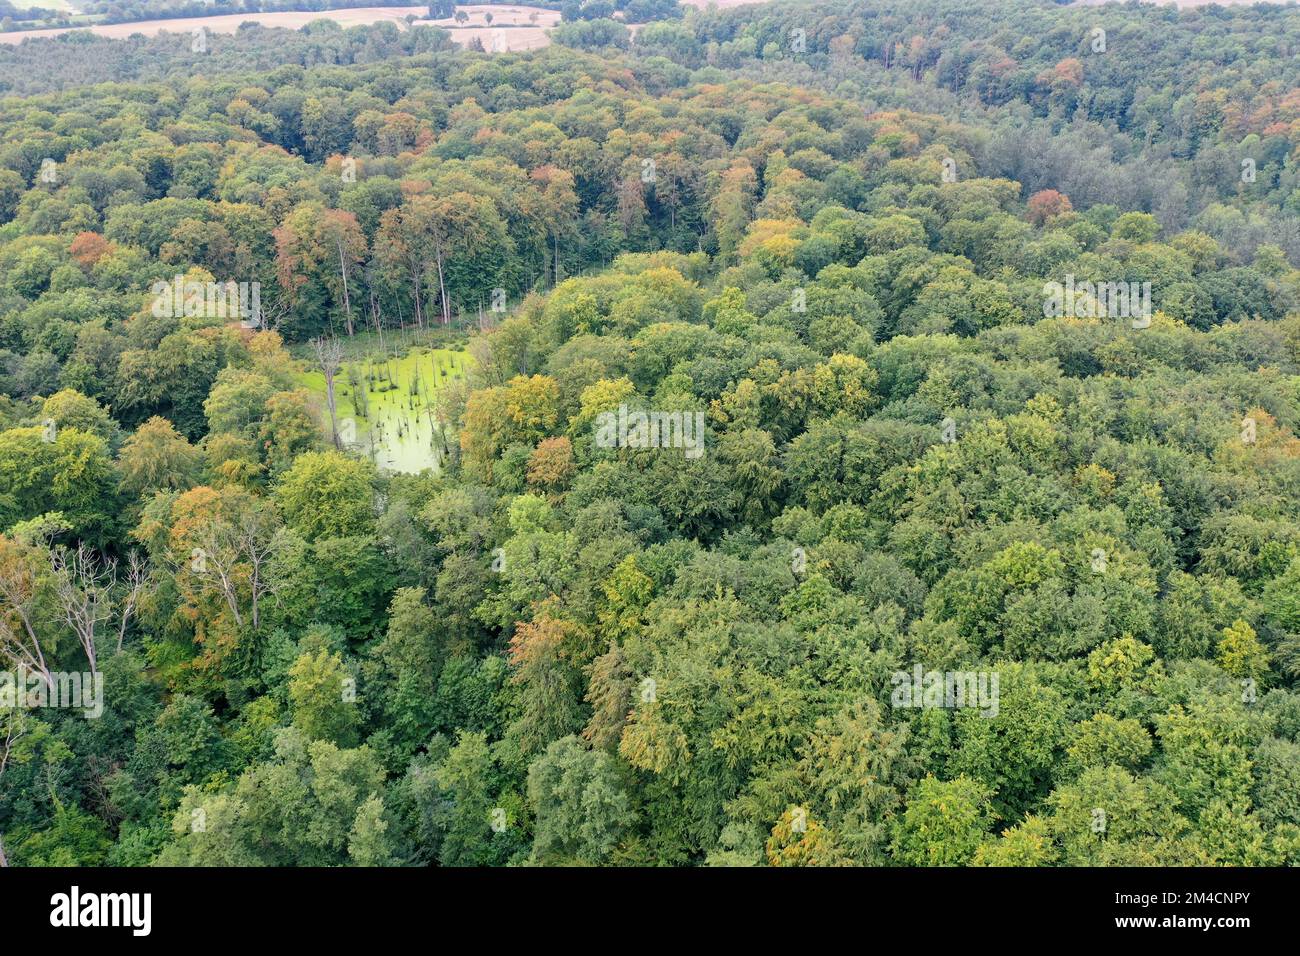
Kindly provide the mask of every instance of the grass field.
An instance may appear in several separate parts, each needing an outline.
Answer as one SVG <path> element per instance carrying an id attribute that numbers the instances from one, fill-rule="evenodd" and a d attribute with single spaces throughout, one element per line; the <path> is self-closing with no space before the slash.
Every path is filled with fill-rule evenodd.
<path id="1" fill-rule="evenodd" d="M 80 7 L 69 0 L 17 0 L 13 3 L 14 9 L 21 11 L 37 7 L 47 10 L 75 13 L 80 11 Z"/>
<path id="2" fill-rule="evenodd" d="M 416 25 L 434 25 L 448 30 L 454 43 L 465 46 L 478 37 L 487 52 L 533 49 L 549 44 L 545 29 L 559 22 L 559 12 L 528 6 L 465 5 L 456 8 L 469 16 L 463 25 L 452 19 L 432 21 L 422 19 L 427 12 L 427 6 L 383 6 L 301 12 L 291 11 L 222 15 L 93 25 L 85 28 L 97 35 L 113 38 L 125 38 L 135 34 L 153 36 L 163 32 L 186 35 L 201 27 L 211 34 L 235 34 L 242 23 L 254 22 L 267 27 L 298 29 L 315 20 L 328 19 L 347 27 L 390 21 L 404 28 L 408 17 L 415 17 Z M 49 37 L 68 32 L 68 28 L 0 32 L 0 43 L 18 43 L 27 38 Z M 494 17 L 490 26 L 485 18 L 489 12 Z"/>
<path id="3" fill-rule="evenodd" d="M 378 467 L 393 471 L 416 473 L 427 468 L 439 470 L 444 447 L 433 406 L 437 391 L 465 374 L 466 368 L 473 360 L 466 352 L 442 348 L 414 348 L 401 357 L 384 360 L 379 356 L 345 362 L 336 380 L 336 406 L 341 438 L 353 450 L 370 454 Z M 310 391 L 319 409 L 323 430 L 330 432 L 324 375 L 318 371 L 305 371 L 298 377 L 302 385 Z"/>

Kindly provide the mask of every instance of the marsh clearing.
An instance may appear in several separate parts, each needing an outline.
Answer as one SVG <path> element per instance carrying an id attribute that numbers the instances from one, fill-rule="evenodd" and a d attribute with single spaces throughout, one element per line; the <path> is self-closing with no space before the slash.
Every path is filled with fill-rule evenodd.
<path id="1" fill-rule="evenodd" d="M 438 471 L 450 443 L 439 424 L 436 406 L 438 392 L 463 376 L 473 360 L 466 351 L 446 348 L 414 347 L 401 357 L 385 358 L 379 354 L 345 361 L 335 379 L 336 405 L 340 438 L 349 450 L 369 455 L 378 467 L 396 472 L 417 473 L 428 468 Z M 299 374 L 299 381 L 313 395 L 326 436 L 330 432 L 325 377 L 318 368 Z"/>

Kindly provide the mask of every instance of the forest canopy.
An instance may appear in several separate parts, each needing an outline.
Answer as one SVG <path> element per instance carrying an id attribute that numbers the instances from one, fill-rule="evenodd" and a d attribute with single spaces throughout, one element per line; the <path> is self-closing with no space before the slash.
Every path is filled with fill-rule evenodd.
<path id="1" fill-rule="evenodd" d="M 10 866 L 753 865 L 885 866 L 1290 865 L 1300 863 L 1300 17 L 1297 7 L 1060 6 L 1049 2 L 863 0 L 696 10 L 568 10 L 549 47 L 521 54 L 459 50 L 434 26 L 243 28 L 196 56 L 186 36 L 37 39 L 0 50 L 0 658 L 48 700 L 66 675 L 99 675 L 95 707 L 0 706 L 0 853 Z M 427 467 L 389 468 L 375 450 L 419 429 Z"/>

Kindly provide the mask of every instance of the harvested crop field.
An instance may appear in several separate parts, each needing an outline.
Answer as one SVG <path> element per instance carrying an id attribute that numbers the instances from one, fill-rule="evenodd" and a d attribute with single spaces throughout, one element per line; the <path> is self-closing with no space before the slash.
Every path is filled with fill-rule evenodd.
<path id="1" fill-rule="evenodd" d="M 189 34 L 201 28 L 212 34 L 235 34 L 242 23 L 253 22 L 264 26 L 298 29 L 315 20 L 328 19 L 347 27 L 390 21 L 404 26 L 407 17 L 416 17 L 418 23 L 446 28 L 458 45 L 466 46 L 477 36 L 487 51 L 508 51 L 534 49 L 548 45 L 545 29 L 559 22 L 559 12 L 528 6 L 467 5 L 456 8 L 469 16 L 463 24 L 451 18 L 435 21 L 423 20 L 427 6 L 390 6 L 341 9 L 313 12 L 279 12 L 170 19 L 99 25 L 82 28 L 102 37 L 123 38 L 136 34 L 151 36 L 165 32 Z M 0 32 L 0 43 L 17 44 L 28 38 L 50 37 L 70 32 L 72 28 Z M 485 18 L 489 12 L 494 17 L 490 26 Z"/>

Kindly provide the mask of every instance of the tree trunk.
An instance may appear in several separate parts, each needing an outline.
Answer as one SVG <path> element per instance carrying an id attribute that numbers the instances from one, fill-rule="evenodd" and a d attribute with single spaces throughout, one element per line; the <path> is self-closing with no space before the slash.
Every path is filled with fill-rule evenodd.
<path id="1" fill-rule="evenodd" d="M 421 296 L 420 292 L 422 284 L 423 272 L 417 268 L 412 270 L 412 274 L 414 294 L 414 301 L 416 316 L 417 326 L 423 329 L 423 312 L 421 304 Z"/>
<path id="2" fill-rule="evenodd" d="M 354 328 L 350 303 L 350 298 L 346 266 L 342 241 L 337 241 L 337 245 L 340 261 L 340 265 L 343 287 L 347 333 L 350 338 L 354 335 Z"/>
<path id="3" fill-rule="evenodd" d="M 325 378 L 327 390 L 327 403 L 331 422 L 333 443 L 336 449 L 341 449 L 337 424 L 335 385 L 335 378 L 341 365 L 341 345 L 335 340 L 327 343 L 323 338 L 314 341 L 313 346 L 319 366 Z"/>
<path id="4" fill-rule="evenodd" d="M 436 259 L 439 281 L 440 299 L 442 318 L 444 327 L 449 326 L 450 318 L 449 304 L 447 300 L 447 296 L 443 266 L 443 255 L 440 243 L 436 250 Z"/>
<path id="5" fill-rule="evenodd" d="M 384 337 L 383 326 L 382 320 L 377 307 L 377 303 L 372 289 L 370 292 L 370 301 L 373 321 L 379 338 L 381 349 L 385 355 L 387 354 Z"/>

